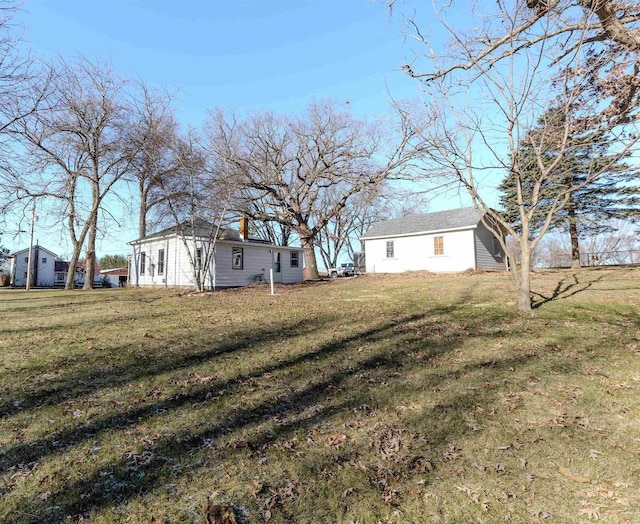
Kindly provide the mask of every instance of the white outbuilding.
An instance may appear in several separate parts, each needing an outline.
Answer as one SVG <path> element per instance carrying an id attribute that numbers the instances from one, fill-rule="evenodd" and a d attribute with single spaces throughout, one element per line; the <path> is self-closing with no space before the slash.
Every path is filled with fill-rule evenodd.
<path id="1" fill-rule="evenodd" d="M 434 272 L 458 272 L 470 269 L 475 270 L 498 271 L 507 269 L 506 256 L 499 242 L 482 222 L 483 213 L 471 207 L 403 217 L 375 224 L 361 237 L 364 247 L 367 273 L 396 273 L 423 270 Z"/>

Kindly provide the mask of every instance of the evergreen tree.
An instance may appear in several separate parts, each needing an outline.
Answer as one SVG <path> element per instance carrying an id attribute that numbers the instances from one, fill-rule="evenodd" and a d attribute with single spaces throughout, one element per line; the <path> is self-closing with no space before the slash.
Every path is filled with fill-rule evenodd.
<path id="1" fill-rule="evenodd" d="M 640 187 L 636 182 L 638 171 L 621 160 L 615 161 L 616 156 L 610 152 L 610 141 L 604 133 L 590 132 L 568 134 L 563 122 L 557 118 L 558 112 L 551 109 L 541 118 L 538 124 L 522 142 L 518 150 L 517 161 L 520 172 L 525 174 L 522 190 L 526 201 L 531 206 L 536 206 L 536 213 L 532 225 L 532 236 L 542 227 L 549 208 L 560 195 L 570 191 L 569 198 L 563 208 L 555 214 L 551 228 L 569 233 L 571 243 L 572 267 L 580 267 L 580 239 L 592 234 L 613 230 L 608 223 L 612 220 L 625 220 L 635 222 L 640 221 Z M 512 175 L 505 178 L 499 188 L 502 193 L 501 204 L 513 225 L 517 228 L 519 220 L 519 211 L 516 204 L 516 184 Z M 541 161 L 549 168 L 555 161 L 554 176 L 540 185 L 536 196 L 535 189 Z M 545 140 L 546 147 L 544 151 L 534 152 L 534 144 L 544 142 L 536 139 L 534 135 L 555 133 L 555 140 Z M 593 173 L 603 172 L 595 180 L 589 181 Z M 565 151 L 562 157 L 558 159 L 559 150 Z"/>
<path id="2" fill-rule="evenodd" d="M 106 255 L 99 259 L 99 264 L 101 270 L 110 269 L 126 267 L 128 266 L 127 256 L 119 254 L 121 255 Z"/>

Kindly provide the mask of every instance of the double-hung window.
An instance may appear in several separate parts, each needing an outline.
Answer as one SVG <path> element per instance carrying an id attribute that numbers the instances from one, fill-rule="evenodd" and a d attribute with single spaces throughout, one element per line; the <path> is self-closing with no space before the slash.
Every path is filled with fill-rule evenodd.
<path id="1" fill-rule="evenodd" d="M 140 275 L 145 275 L 146 265 L 146 252 L 142 252 L 141 254 L 140 261 Z"/>
<path id="2" fill-rule="evenodd" d="M 157 269 L 157 273 L 158 275 L 162 275 L 164 274 L 165 264 L 165 250 L 163 249 L 159 249 L 158 254 Z"/>
<path id="3" fill-rule="evenodd" d="M 394 241 L 387 241 L 386 244 L 386 258 L 394 258 Z"/>

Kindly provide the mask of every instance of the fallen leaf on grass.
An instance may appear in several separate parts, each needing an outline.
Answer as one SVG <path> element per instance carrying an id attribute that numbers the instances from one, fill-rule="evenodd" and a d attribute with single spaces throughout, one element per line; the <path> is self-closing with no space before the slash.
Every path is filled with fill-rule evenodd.
<path id="1" fill-rule="evenodd" d="M 346 434 L 336 433 L 327 437 L 327 441 L 330 446 L 334 447 L 338 447 L 342 444 L 347 440 Z"/>
<path id="2" fill-rule="evenodd" d="M 545 510 L 539 510 L 532 513 L 532 514 L 535 518 L 542 519 L 548 519 L 553 517 L 553 515 L 549 512 Z"/>
<path id="3" fill-rule="evenodd" d="M 587 516 L 589 520 L 597 520 L 601 517 L 600 510 L 601 506 L 596 505 L 582 502 L 584 506 L 579 512 L 581 514 Z"/>
<path id="4" fill-rule="evenodd" d="M 588 483 L 591 481 L 587 478 L 578 476 L 572 472 L 567 468 L 560 465 L 559 469 L 560 473 L 567 478 L 573 481 L 581 483 Z"/>

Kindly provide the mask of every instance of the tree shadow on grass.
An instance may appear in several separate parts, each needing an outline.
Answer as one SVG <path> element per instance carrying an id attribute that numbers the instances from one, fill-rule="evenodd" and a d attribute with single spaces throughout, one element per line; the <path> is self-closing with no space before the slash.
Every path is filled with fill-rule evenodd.
<path id="1" fill-rule="evenodd" d="M 322 328 L 323 324 L 316 319 L 307 319 L 269 327 L 264 327 L 247 332 L 244 328 L 228 334 L 223 341 L 210 345 L 188 345 L 179 351 L 152 353 L 153 361 L 148 358 L 142 358 L 136 354 L 136 344 L 125 344 L 108 348 L 114 354 L 122 353 L 132 355 L 123 363 L 112 366 L 108 369 L 100 369 L 86 363 L 85 356 L 77 357 L 78 369 L 59 378 L 48 379 L 44 386 L 34 391 L 22 384 L 15 390 L 5 388 L 3 392 L 4 402 L 0 404 L 0 417 L 6 417 L 27 409 L 40 409 L 47 406 L 89 396 L 103 389 L 116 387 L 176 370 L 180 368 L 188 368 L 222 356 L 245 350 L 259 344 L 269 344 L 282 338 L 310 334 Z M 180 338 L 162 340 L 166 347 L 180 347 L 185 341 Z M 72 363 L 72 359 L 66 359 L 63 364 L 68 367 Z"/>
<path id="2" fill-rule="evenodd" d="M 39 522 L 69 515 L 82 514 L 116 504 L 122 504 L 151 492 L 172 479 L 170 464 L 189 460 L 191 454 L 209 442 L 254 430 L 253 437 L 242 444 L 252 451 L 303 429 L 320 425 L 336 414 L 348 412 L 370 402 L 377 386 L 394 371 L 403 368 L 403 360 L 419 347 L 429 349 L 432 358 L 454 349 L 462 342 L 462 338 L 425 343 L 423 336 L 413 330 L 405 331 L 402 326 L 425 321 L 425 313 L 401 318 L 322 345 L 315 350 L 254 370 L 248 375 L 236 377 L 231 381 L 208 385 L 190 394 L 160 402 L 162 411 L 172 412 L 182 407 L 205 403 L 223 392 L 234 395 L 233 386 L 239 386 L 238 395 L 249 379 L 269 373 L 288 371 L 302 364 L 324 361 L 326 368 L 319 370 L 307 385 L 285 395 L 277 394 L 268 396 L 251 407 L 230 410 L 219 415 L 217 420 L 196 431 L 188 430 L 167 435 L 145 446 L 136 455 L 149 458 L 142 463 L 133 463 L 126 455 L 106 465 L 87 477 L 67 484 L 49 497 L 46 504 L 54 509 L 52 515 L 41 514 L 32 519 L 28 515 L 34 511 L 31 498 L 21 497 L 13 503 L 13 514 L 21 516 L 16 522 Z M 82 427 L 87 433 L 78 435 L 80 427 L 51 435 L 43 441 L 15 448 L 2 458 L 5 467 L 19 460 L 37 461 L 50 454 L 62 454 L 69 446 L 78 444 L 78 440 L 96 439 L 98 433 L 114 430 L 125 431 L 127 426 L 138 424 L 158 414 L 158 403 L 149 403 L 144 406 L 109 415 Z M 351 345 L 375 342 L 391 343 L 392 347 L 378 350 L 342 367 L 332 365 L 328 358 L 340 353 Z M 309 409 L 335 395 L 336 390 L 342 391 L 335 402 L 315 411 Z M 361 376 L 375 373 L 369 386 L 358 387 Z M 273 429 L 261 429 L 263 423 L 276 419 L 280 421 Z M 226 448 L 220 452 L 221 458 L 234 452 Z M 438 381 L 451 379 L 442 375 Z"/>
<path id="3" fill-rule="evenodd" d="M 584 282 L 580 282 L 576 273 L 574 273 L 569 277 L 563 278 L 559 281 L 550 295 L 546 295 L 536 292 L 531 292 L 532 296 L 534 297 L 532 301 L 532 308 L 536 309 L 541 307 L 545 304 L 549 302 L 568 298 L 585 291 L 592 287 L 596 283 L 604 279 L 602 275 L 595 279 Z"/>
<path id="4" fill-rule="evenodd" d="M 339 337 L 291 357 L 260 365 L 226 380 L 207 383 L 187 393 L 159 400 L 145 399 L 142 405 L 106 413 L 99 419 L 65 428 L 37 441 L 10 447 L 0 457 L 2 467 L 16 466 L 20 461 L 37 462 L 49 458 L 60 460 L 75 446 L 113 432 L 126 433 L 128 429 L 148 424 L 157 417 L 177 417 L 186 409 L 214 415 L 196 426 L 178 430 L 151 439 L 133 454 L 123 448 L 120 455 L 80 479 L 59 483 L 60 488 L 38 503 L 27 489 L 5 496 L 7 511 L 5 517 L 9 523 L 58 522 L 71 515 L 88 515 L 103 508 L 114 508 L 150 494 L 206 465 L 194 459 L 206 449 L 217 462 L 233 461 L 242 454 L 271 452 L 277 445 L 302 431 L 323 426 L 336 417 L 343 417 L 366 405 L 370 410 L 395 409 L 393 397 L 383 395 L 384 384 L 390 385 L 417 366 L 430 366 L 442 355 L 457 350 L 469 336 L 495 338 L 495 334 L 482 331 L 481 325 L 499 320 L 483 317 L 475 327 L 474 333 L 452 329 L 441 337 L 433 335 L 441 321 L 430 319 L 444 313 L 435 308 L 418 314 L 408 315 Z M 476 405 L 490 406 L 500 393 L 500 387 L 469 390 L 452 395 L 448 400 L 424 411 L 415 425 L 426 425 L 428 446 L 439 447 L 471 430 L 459 425 L 459 419 Z M 460 365 L 456 370 L 433 374 L 421 387 L 425 390 L 444 387 L 453 380 L 460 380 L 479 372 L 496 377 L 537 357 L 531 353 Z M 266 389 L 262 395 L 244 406 L 240 399 L 257 378 L 266 376 L 270 382 L 299 380 L 296 388 Z M 221 351 L 217 348 L 187 357 L 187 365 L 176 373 L 183 374 L 198 364 L 214 364 Z M 299 326 L 294 323 L 283 333 L 280 328 L 263 332 L 261 341 L 267 345 L 279 338 L 293 335 Z M 325 328 L 330 319 L 319 322 L 317 318 L 304 325 L 308 334 Z M 361 473 L 365 484 L 376 465 L 364 465 L 371 471 Z M 143 377 L 135 370 L 124 383 Z M 238 443 L 236 447 L 217 443 L 234 440 Z M 237 399 L 239 403 L 223 403 L 230 398 Z M 446 312 L 454 313 L 450 305 Z"/>

